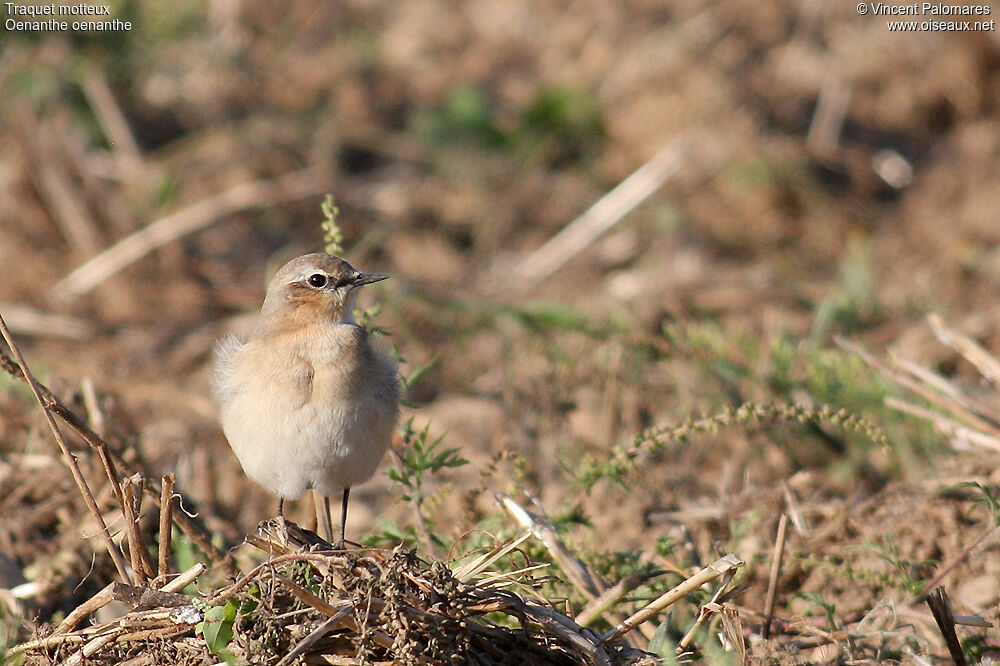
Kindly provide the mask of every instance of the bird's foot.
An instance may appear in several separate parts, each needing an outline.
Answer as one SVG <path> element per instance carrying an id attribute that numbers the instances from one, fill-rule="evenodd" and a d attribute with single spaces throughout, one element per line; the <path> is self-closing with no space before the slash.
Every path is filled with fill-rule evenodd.
<path id="1" fill-rule="evenodd" d="M 280 538 L 282 546 L 287 546 L 289 542 L 289 534 L 288 525 L 283 515 L 279 515 L 275 518 L 276 530 L 276 535 Z"/>

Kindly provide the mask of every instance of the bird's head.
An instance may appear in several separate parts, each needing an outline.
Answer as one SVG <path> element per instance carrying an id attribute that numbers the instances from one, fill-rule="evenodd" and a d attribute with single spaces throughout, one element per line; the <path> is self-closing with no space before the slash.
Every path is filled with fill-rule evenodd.
<path id="1" fill-rule="evenodd" d="M 359 288 L 364 285 L 387 279 L 389 275 L 359 272 L 340 257 L 324 253 L 312 253 L 291 260 L 280 269 L 270 283 L 262 310 L 259 328 L 283 328 L 287 326 L 303 326 L 314 322 L 353 323 L 353 307 Z"/>

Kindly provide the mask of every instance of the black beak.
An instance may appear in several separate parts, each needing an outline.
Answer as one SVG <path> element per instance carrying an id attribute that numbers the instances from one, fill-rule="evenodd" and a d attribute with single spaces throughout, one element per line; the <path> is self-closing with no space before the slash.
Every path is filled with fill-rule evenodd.
<path id="1" fill-rule="evenodd" d="M 391 276 L 384 274 L 379 274 L 371 273 L 373 274 L 357 273 L 352 280 L 353 286 L 360 286 L 388 279 Z"/>

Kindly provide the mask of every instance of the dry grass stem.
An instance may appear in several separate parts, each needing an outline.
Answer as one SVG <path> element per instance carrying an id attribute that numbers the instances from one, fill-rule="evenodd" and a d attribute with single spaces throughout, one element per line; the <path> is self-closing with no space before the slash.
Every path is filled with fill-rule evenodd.
<path id="1" fill-rule="evenodd" d="M 944 344 L 955 350 L 975 366 L 985 378 L 994 384 L 1000 384 L 1000 361 L 972 339 L 944 324 L 943 320 L 937 314 L 930 314 L 927 319 L 936 337 Z"/>
<path id="2" fill-rule="evenodd" d="M 61 666 L 78 666 L 93 656 L 100 650 L 109 643 L 113 642 L 124 630 L 116 627 L 107 633 L 97 636 L 84 645 L 82 649 L 75 653 L 61 664 Z"/>
<path id="3" fill-rule="evenodd" d="M 764 622 L 761 634 L 764 639 L 769 638 L 773 616 L 774 603 L 783 559 L 788 519 L 788 513 L 782 513 L 780 517 L 773 552 L 764 609 Z"/>
<path id="4" fill-rule="evenodd" d="M 454 569 L 453 574 L 457 579 L 465 583 L 469 583 L 475 578 L 480 575 L 496 562 L 515 550 L 525 541 L 533 535 L 530 531 L 517 538 L 495 547 L 471 561 Z"/>
<path id="5" fill-rule="evenodd" d="M 943 587 L 938 587 L 928 596 L 926 600 L 946 644 L 955 666 L 965 666 L 968 662 L 955 629 L 955 619 L 950 600 Z"/>
<path id="6" fill-rule="evenodd" d="M 329 617 L 339 615 L 345 606 L 350 606 L 349 602 L 342 602 L 335 606 L 328 603 L 288 578 L 276 574 L 275 579 L 288 588 L 299 600 L 326 615 Z"/>
<path id="7" fill-rule="evenodd" d="M 137 473 L 125 479 L 122 484 L 123 506 L 129 550 L 136 584 L 144 584 L 155 576 L 149 557 L 147 548 L 144 543 L 139 523 L 141 512 L 141 502 L 144 484 L 141 474 Z"/>
<path id="8" fill-rule="evenodd" d="M 665 183 L 685 163 L 687 148 L 684 140 L 678 137 L 672 140 L 663 147 L 647 162 L 606 194 L 586 211 L 543 245 L 522 261 L 516 271 L 529 284 L 543 280 L 551 275 L 617 223 L 627 214 Z"/>
<path id="9" fill-rule="evenodd" d="M 800 534 L 805 534 L 810 530 L 809 525 L 802 512 L 799 500 L 793 492 L 787 481 L 782 481 L 782 487 L 787 508 L 784 514 L 788 515 L 794 526 Z"/>
<path id="10" fill-rule="evenodd" d="M 738 569 L 745 564 L 733 554 L 727 554 L 665 593 L 642 609 L 631 616 L 614 628 L 601 636 L 602 643 L 612 641 L 635 628 L 658 614 L 704 584 Z"/>
<path id="11" fill-rule="evenodd" d="M 991 409 L 965 393 L 954 384 L 940 375 L 909 360 L 890 352 L 890 360 L 918 380 L 937 391 L 952 401 L 966 413 L 970 413 L 990 426 L 1000 435 L 1000 425 L 992 414 Z"/>
<path id="12" fill-rule="evenodd" d="M 240 210 L 269 205 L 277 202 L 294 200 L 321 193 L 329 184 L 323 170 L 311 167 L 271 179 L 263 179 L 241 184 L 209 197 L 162 218 L 125 238 L 75 269 L 54 287 L 54 293 L 69 296 L 78 296 L 86 293 L 120 271 L 161 246 L 197 231 L 228 215 Z"/>
<path id="13" fill-rule="evenodd" d="M 1000 438 L 979 431 L 932 410 L 892 397 L 886 397 L 884 401 L 887 406 L 929 421 L 941 432 L 955 439 L 977 445 L 988 449 L 1000 451 Z"/>
<path id="14" fill-rule="evenodd" d="M 179 592 L 199 578 L 207 569 L 206 565 L 202 562 L 198 562 L 187 570 L 179 574 L 174 578 L 160 587 L 161 591 L 168 592 Z"/>
<path id="15" fill-rule="evenodd" d="M 504 494 L 499 494 L 498 498 L 502 505 L 518 522 L 521 526 L 529 530 L 544 543 L 561 569 L 572 583 L 591 601 L 596 600 L 604 590 L 594 579 L 585 564 L 569 551 L 558 536 L 551 524 L 545 516 L 538 518 L 531 514 L 510 497 Z"/>
<path id="16" fill-rule="evenodd" d="M 930 388 L 919 379 L 904 371 L 900 371 L 893 368 L 856 344 L 838 336 L 834 338 L 837 344 L 847 351 L 854 353 L 872 367 L 896 383 L 919 396 L 936 407 L 950 412 L 976 428 L 1000 436 L 1000 430 L 993 424 L 959 402 Z"/>
<path id="17" fill-rule="evenodd" d="M 305 638 L 301 641 L 278 662 L 275 666 L 290 666 L 298 657 L 306 652 L 330 632 L 339 626 L 352 612 L 352 608 L 344 608 L 336 614 L 324 621 L 318 626 Z"/>
<path id="18" fill-rule="evenodd" d="M 47 338 L 63 338 L 71 340 L 86 340 L 94 334 L 94 327 L 88 322 L 82 319 L 68 315 L 45 312 L 31 306 L 12 303 L 0 303 L 0 309 L 4 314 L 11 332 L 18 335 Z"/>
<path id="19" fill-rule="evenodd" d="M 632 574 L 605 590 L 601 595 L 590 602 L 575 618 L 576 622 L 582 626 L 587 627 L 602 617 L 620 601 L 626 594 L 660 574 L 660 572 L 647 568 Z"/>
<path id="20" fill-rule="evenodd" d="M 940 569 L 935 575 L 914 598 L 909 601 L 909 605 L 914 605 L 925 600 L 932 590 L 938 587 L 945 577 L 958 566 L 967 560 L 971 552 L 984 542 L 1000 533 L 1000 525 L 990 529 L 977 538 L 973 543 L 966 547 L 955 557 L 947 564 Z"/>
<path id="21" fill-rule="evenodd" d="M 83 398 L 88 420 L 93 430 L 98 433 L 103 435 L 105 428 L 105 420 L 103 411 L 100 406 L 95 385 L 92 379 L 88 376 L 81 379 L 81 393 Z"/>
<path id="22" fill-rule="evenodd" d="M 703 604 L 696 616 L 695 620 L 689 629 L 677 644 L 677 650 L 682 653 L 688 650 L 698 629 L 702 626 L 707 619 L 716 615 L 722 616 L 722 606 L 719 602 L 736 572 L 736 569 L 732 569 L 724 574 L 720 583 L 708 603 Z M 739 644 L 742 645 L 742 635 L 739 640 Z"/>
<path id="23" fill-rule="evenodd" d="M 115 157 L 119 180 L 131 183 L 145 183 L 145 167 L 141 152 L 126 119 L 125 115 L 116 101 L 106 79 L 99 70 L 90 69 L 83 77 L 82 82 L 83 91 L 101 126 Z"/>
<path id="24" fill-rule="evenodd" d="M 157 580 L 165 580 L 170 571 L 170 554 L 172 526 L 173 496 L 175 481 L 175 475 L 171 473 L 163 476 L 161 480 L 160 507 L 158 529 L 158 557 Z"/>
<path id="25" fill-rule="evenodd" d="M 819 93 L 819 98 L 809 128 L 806 141 L 807 148 L 815 155 L 825 158 L 831 158 L 836 155 L 851 93 L 850 87 L 846 86 L 836 73 L 830 71 L 825 78 Z"/>
<path id="26" fill-rule="evenodd" d="M 70 612 L 63 621 L 56 628 L 53 632 L 54 637 L 72 630 L 85 618 L 98 610 L 113 600 L 113 588 L 116 583 L 110 583 L 98 593 Z"/>
<path id="27" fill-rule="evenodd" d="M 98 452 L 111 486 L 114 490 L 120 507 L 124 500 L 118 480 L 117 468 L 121 468 L 132 474 L 138 471 L 117 452 L 78 415 L 63 404 L 47 387 L 33 379 L 30 383 L 21 367 L 15 360 L 0 351 L 0 368 L 13 377 L 37 389 L 43 399 L 41 403 L 46 411 L 50 410 L 80 435 L 82 439 Z M 172 513 L 174 521 L 184 534 L 212 559 L 213 563 L 221 565 L 230 573 L 237 570 L 231 554 L 222 551 L 212 543 L 211 538 L 202 525 L 190 518 L 183 510 Z M 159 504 L 161 488 L 151 481 L 144 490 Z"/>
<path id="28" fill-rule="evenodd" d="M 11 115 L 19 128 L 35 165 L 32 175 L 37 185 L 41 197 L 51 212 L 53 220 L 70 247 L 86 256 L 90 256 L 98 252 L 103 244 L 99 228 L 86 203 L 80 196 L 66 168 L 60 144 L 53 140 L 54 128 L 52 124 L 41 125 L 37 122 L 35 114 L 24 105 L 19 105 Z"/>
<path id="29" fill-rule="evenodd" d="M 131 582 L 121 553 L 113 540 L 88 484 L 80 469 L 75 456 L 71 452 L 57 425 L 36 381 L 31 373 L 2 316 L 0 316 L 0 332 L 13 355 L 23 377 L 42 410 L 47 423 L 82 496 L 96 522 L 117 570 L 123 581 Z"/>

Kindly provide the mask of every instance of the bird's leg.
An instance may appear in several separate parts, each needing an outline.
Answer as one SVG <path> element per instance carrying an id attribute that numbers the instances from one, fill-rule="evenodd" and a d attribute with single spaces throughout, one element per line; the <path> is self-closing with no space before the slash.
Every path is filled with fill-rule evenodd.
<path id="1" fill-rule="evenodd" d="M 346 549 L 346 525 L 350 488 L 346 486 L 343 491 L 340 529 L 340 539 L 338 544 L 341 549 Z"/>
<path id="2" fill-rule="evenodd" d="M 314 490 L 317 496 L 316 508 L 317 512 L 317 528 L 322 538 L 331 543 L 333 538 L 332 531 L 332 522 L 330 508 L 330 500 L 328 495 L 322 495 L 322 504 L 318 500 L 318 493 Z"/>
<path id="3" fill-rule="evenodd" d="M 277 520 L 279 535 L 282 538 L 283 542 L 287 544 L 288 540 L 288 534 L 287 525 L 283 513 L 283 509 L 284 497 L 279 495 L 277 514 Z"/>

